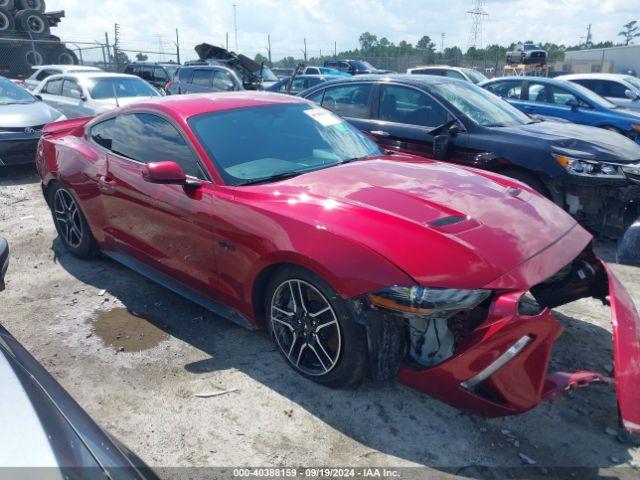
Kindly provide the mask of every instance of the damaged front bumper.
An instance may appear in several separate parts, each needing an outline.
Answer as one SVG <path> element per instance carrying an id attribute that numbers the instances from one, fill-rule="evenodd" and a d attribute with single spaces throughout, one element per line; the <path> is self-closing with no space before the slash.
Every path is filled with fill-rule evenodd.
<path id="1" fill-rule="evenodd" d="M 435 366 L 427 367 L 406 359 L 407 343 L 401 330 L 395 327 L 403 323 L 392 315 L 371 309 L 360 317 L 368 329 L 373 378 L 388 378 L 391 372 L 399 372 L 399 381 L 403 384 L 432 396 L 462 410 L 487 416 L 504 416 L 526 412 L 542 402 L 573 388 L 583 387 L 595 382 L 610 383 L 614 381 L 596 372 L 548 372 L 553 345 L 563 330 L 550 309 L 583 297 L 594 297 L 610 304 L 613 330 L 615 382 L 622 425 L 631 433 L 640 433 L 640 318 L 628 293 L 606 265 L 593 254 L 590 246 L 567 266 L 566 254 L 557 244 L 506 275 L 511 283 L 531 280 L 534 287 L 508 291 L 496 289 L 506 281 L 501 278 L 491 286 L 496 292 L 490 303 L 486 319 L 460 340 L 453 355 Z M 521 307 L 528 293 L 532 293 L 542 306 L 532 313 Z M 565 240 L 581 243 L 586 238 L 581 228 Z M 566 272 L 561 279 L 555 271 L 549 274 L 554 265 Z"/>

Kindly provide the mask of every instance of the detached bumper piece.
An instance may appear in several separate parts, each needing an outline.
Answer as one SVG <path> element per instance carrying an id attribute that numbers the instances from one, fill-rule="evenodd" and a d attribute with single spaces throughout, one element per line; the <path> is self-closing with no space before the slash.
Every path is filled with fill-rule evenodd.
<path id="1" fill-rule="evenodd" d="M 400 370 L 399 379 L 401 383 L 439 399 L 460 409 L 485 416 L 504 416 L 526 412 L 543 401 L 556 397 L 571 389 L 585 387 L 593 383 L 615 383 L 621 419 L 624 428 L 631 433 L 640 433 L 640 318 L 629 295 L 607 266 L 588 249 L 583 254 L 544 283 L 532 288 L 531 292 L 541 306 L 536 311 L 522 307 L 528 292 L 523 291 L 506 293 L 494 297 L 486 320 L 460 341 L 453 356 L 436 366 L 427 369 L 414 363 Z M 615 380 L 594 372 L 547 372 L 553 345 L 562 332 L 562 328 L 549 309 L 585 297 L 594 297 L 611 304 L 614 350 Z"/>

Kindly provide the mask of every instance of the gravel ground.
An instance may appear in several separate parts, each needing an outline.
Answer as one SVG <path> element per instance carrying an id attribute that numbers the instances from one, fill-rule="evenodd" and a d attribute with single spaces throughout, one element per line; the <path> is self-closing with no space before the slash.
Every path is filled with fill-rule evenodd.
<path id="1" fill-rule="evenodd" d="M 0 320 L 104 428 L 122 441 L 167 478 L 175 476 L 161 467 L 242 466 L 352 466 L 419 467 L 432 478 L 594 477 L 639 478 L 640 449 L 619 442 L 611 430 L 616 428 L 615 392 L 609 386 L 593 386 L 514 418 L 492 419 L 470 416 L 400 385 L 380 386 L 367 384 L 355 391 L 332 391 L 309 382 L 289 370 L 265 334 L 243 330 L 108 259 L 84 262 L 67 254 L 58 240 L 34 171 L 10 169 L 0 173 L 0 233 L 9 240 L 12 256 L 6 291 L 0 296 Z M 557 344 L 553 367 L 590 369 L 605 373 L 612 368 L 609 310 L 593 300 L 581 300 L 557 310 L 566 331 Z M 612 265 L 638 304 L 640 300 L 640 277 L 634 268 Z M 612 258 L 612 244 L 597 246 L 604 259 Z M 204 399 L 196 395 L 230 390 L 223 394 Z M 537 463 L 523 470 L 528 457 Z M 513 467 L 489 471 L 486 467 Z"/>

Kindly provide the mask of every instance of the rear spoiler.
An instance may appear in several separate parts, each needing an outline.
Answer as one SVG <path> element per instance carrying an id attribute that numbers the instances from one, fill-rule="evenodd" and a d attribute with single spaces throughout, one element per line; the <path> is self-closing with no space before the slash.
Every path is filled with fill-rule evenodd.
<path id="1" fill-rule="evenodd" d="M 45 125 L 42 132 L 43 136 L 46 136 L 63 133 L 67 133 L 77 128 L 85 125 L 95 117 L 91 116 L 88 116 L 86 117 L 82 117 L 55 122 Z"/>

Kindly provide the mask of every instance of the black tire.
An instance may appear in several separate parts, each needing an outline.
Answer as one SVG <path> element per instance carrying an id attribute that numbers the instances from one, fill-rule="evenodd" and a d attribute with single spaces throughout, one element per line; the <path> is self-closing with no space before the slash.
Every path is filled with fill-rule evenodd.
<path id="1" fill-rule="evenodd" d="M 77 65 L 79 62 L 77 57 L 75 53 L 71 50 L 65 47 L 59 51 L 56 57 L 56 64 L 63 65 Z"/>
<path id="2" fill-rule="evenodd" d="M 6 8 L 0 6 L 0 35 L 5 33 L 10 32 L 15 30 L 15 22 L 13 17 L 10 11 Z"/>
<path id="3" fill-rule="evenodd" d="M 525 184 L 553 202 L 552 196 L 548 189 L 540 179 L 533 174 L 517 168 L 508 168 L 499 171 L 498 173 L 517 180 Z"/>
<path id="4" fill-rule="evenodd" d="M 50 207 L 55 227 L 62 243 L 69 252 L 75 256 L 84 259 L 90 259 L 96 257 L 99 253 L 99 248 L 86 219 L 76 200 L 75 196 L 65 187 L 61 184 L 56 182 L 48 188 L 48 203 Z M 71 231 L 74 228 L 80 232 L 75 234 Z"/>
<path id="5" fill-rule="evenodd" d="M 40 12 L 36 10 L 20 10 L 15 17 L 15 21 L 17 29 L 30 34 L 33 35 L 43 36 L 50 35 L 50 26 L 47 18 Z"/>
<path id="6" fill-rule="evenodd" d="M 44 12 L 46 9 L 46 5 L 45 0 L 15 0 L 15 5 L 18 10 L 35 10 L 39 12 Z"/>
<path id="7" fill-rule="evenodd" d="M 266 288 L 264 308 L 268 330 L 282 356 L 295 371 L 314 382 L 333 388 L 354 388 L 360 385 L 366 374 L 368 362 L 366 330 L 353 319 L 345 302 L 331 286 L 319 276 L 302 268 L 292 266 L 280 269 L 270 278 Z M 313 319 L 319 323 L 332 324 L 325 328 L 321 326 L 305 339 L 302 327 L 298 327 L 300 337 L 294 337 L 294 332 L 291 326 L 283 327 L 283 323 L 272 319 L 272 311 L 278 314 L 272 307 L 272 302 L 278 304 L 279 292 L 286 292 L 289 287 L 285 286 L 289 282 L 298 282 L 304 290 L 310 286 L 315 290 L 308 289 L 304 295 L 311 314 L 311 308 L 321 308 L 316 305 L 324 305 L 323 301 L 330 306 L 332 310 Z M 299 364 L 301 360 L 313 359 L 312 350 L 326 353 L 315 355 L 322 367 L 333 366 L 324 373 L 312 373 L 297 365 L 293 358 L 297 357 Z M 302 340 L 300 349 L 293 353 L 296 339 Z M 295 324 L 294 317 L 281 316 L 286 318 Z M 294 339 L 292 344 L 285 343 L 288 338 Z M 335 333 L 337 333 L 337 348 L 331 348 L 336 344 Z M 305 340 L 307 346 L 302 354 Z M 312 293 L 311 299 L 307 293 Z M 308 338 L 315 335 L 315 339 Z M 306 321 L 310 320 L 308 315 Z"/>
<path id="8" fill-rule="evenodd" d="M 14 0 L 0 0 L 0 8 L 3 8 L 9 11 L 12 11 L 14 8 Z"/>
<path id="9" fill-rule="evenodd" d="M 39 47 L 34 45 L 35 46 L 26 46 L 21 49 L 19 54 L 20 56 L 20 60 L 27 68 L 27 70 L 31 70 L 31 67 L 34 67 L 46 64 L 48 58 L 45 52 Z"/>

